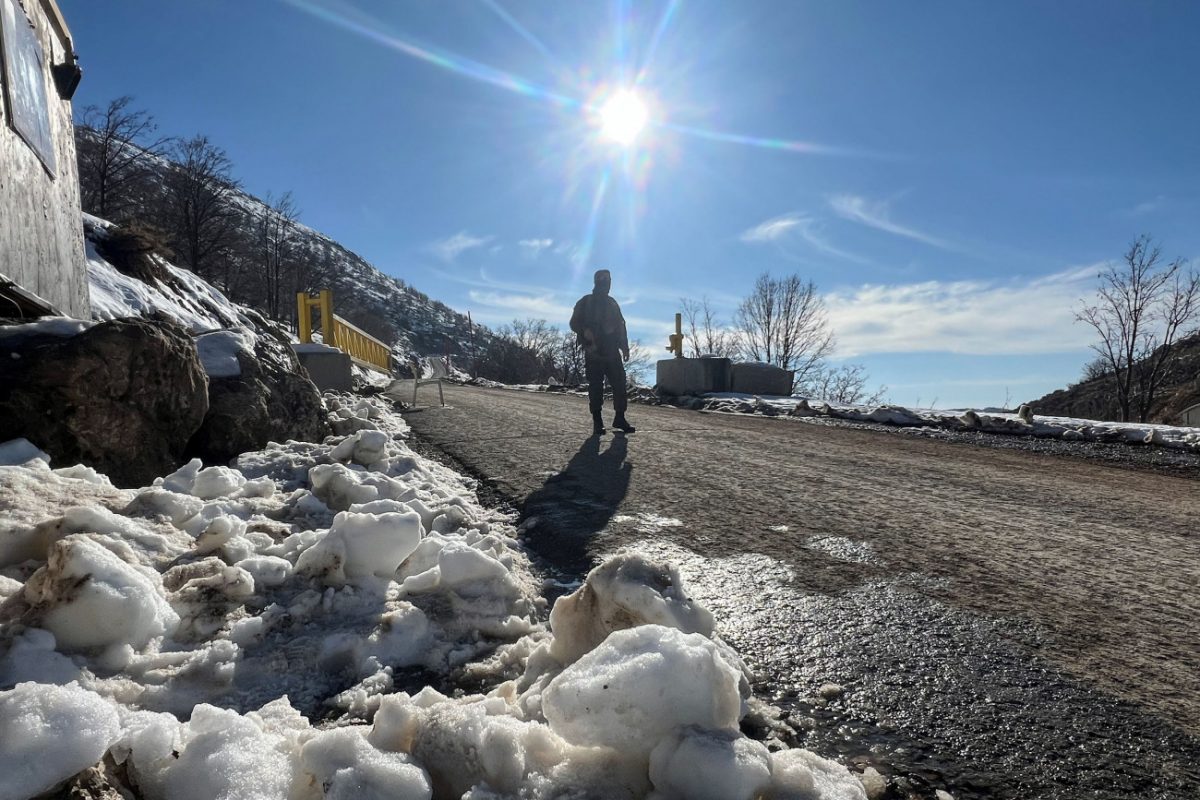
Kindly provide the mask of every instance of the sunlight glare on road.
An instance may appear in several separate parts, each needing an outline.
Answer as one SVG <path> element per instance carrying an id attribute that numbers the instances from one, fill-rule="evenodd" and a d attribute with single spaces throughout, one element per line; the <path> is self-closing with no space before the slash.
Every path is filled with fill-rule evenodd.
<path id="1" fill-rule="evenodd" d="M 625 89 L 617 92 L 605 102 L 600 110 L 599 117 L 602 137 L 626 147 L 631 146 L 644 129 L 649 117 L 647 106 L 638 94 L 631 90 Z"/>

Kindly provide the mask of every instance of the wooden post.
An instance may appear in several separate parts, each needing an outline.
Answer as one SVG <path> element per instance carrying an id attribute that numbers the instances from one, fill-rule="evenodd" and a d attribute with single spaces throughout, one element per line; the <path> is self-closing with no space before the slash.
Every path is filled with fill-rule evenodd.
<path id="1" fill-rule="evenodd" d="M 319 292 L 321 319 L 321 326 L 324 344 L 328 346 L 337 346 L 337 326 L 333 311 L 332 290 L 324 289 Z"/>
<path id="2" fill-rule="evenodd" d="M 309 307 L 309 300 L 307 292 L 297 293 L 298 326 L 300 343 L 311 343 L 311 319 Z"/>

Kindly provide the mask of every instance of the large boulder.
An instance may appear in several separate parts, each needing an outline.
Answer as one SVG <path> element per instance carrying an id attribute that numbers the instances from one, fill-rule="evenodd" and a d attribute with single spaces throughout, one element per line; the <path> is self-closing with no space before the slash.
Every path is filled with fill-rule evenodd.
<path id="1" fill-rule="evenodd" d="M 163 317 L 121 319 L 100 323 L 71 336 L 34 332 L 23 335 L 0 336 L 0 442 L 22 436 L 50 455 L 58 465 L 84 463 L 108 475 L 114 484 L 124 487 L 142 486 L 174 470 L 208 409 L 207 380 L 191 336 L 177 324 Z"/>
<path id="2" fill-rule="evenodd" d="M 252 336 L 231 332 L 219 331 L 200 336 L 199 343 L 209 374 L 209 411 L 188 446 L 188 456 L 201 458 L 208 463 L 225 463 L 244 452 L 261 449 L 270 441 L 284 442 L 290 439 L 319 442 L 330 432 L 320 394 L 289 345 L 265 333 Z"/>

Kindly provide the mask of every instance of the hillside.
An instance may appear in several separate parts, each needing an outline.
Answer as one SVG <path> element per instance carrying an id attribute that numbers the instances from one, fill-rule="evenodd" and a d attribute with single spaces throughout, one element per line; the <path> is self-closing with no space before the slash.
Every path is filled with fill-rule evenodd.
<path id="1" fill-rule="evenodd" d="M 1148 421 L 1179 425 L 1179 416 L 1184 409 L 1200 402 L 1200 333 L 1180 342 L 1158 401 L 1154 404 Z M 1115 398 L 1111 377 L 1103 377 L 1074 384 L 1029 402 L 1038 414 L 1111 421 L 1120 420 L 1120 411 Z"/>
<path id="2" fill-rule="evenodd" d="M 242 190 L 230 173 L 232 167 L 217 148 L 201 152 L 218 164 L 201 176 L 162 156 L 144 151 L 139 145 L 123 142 L 110 146 L 132 163 L 121 187 L 120 213 L 106 218 L 160 232 L 163 254 L 180 267 L 192 268 L 187 252 L 188 225 L 180 223 L 180 197 L 185 194 L 192 221 L 206 241 L 205 264 L 194 271 L 219 289 L 232 301 L 256 308 L 268 316 L 294 325 L 296 291 L 333 290 L 336 313 L 393 346 L 393 351 L 403 364 L 413 355 L 464 355 L 486 346 L 495 336 L 481 325 L 473 330 L 467 316 L 428 296 L 400 278 L 388 274 L 334 239 L 292 218 L 283 217 L 271 204 Z M 88 202 L 98 191 L 88 182 L 98 180 L 87 165 L 97 160 L 95 132 L 83 127 L 77 128 L 85 213 L 107 216 Z"/>

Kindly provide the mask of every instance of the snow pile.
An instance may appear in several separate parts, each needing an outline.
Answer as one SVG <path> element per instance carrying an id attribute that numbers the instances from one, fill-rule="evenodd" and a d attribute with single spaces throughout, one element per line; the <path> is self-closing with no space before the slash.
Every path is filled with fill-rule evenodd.
<path id="1" fill-rule="evenodd" d="M 940 410 L 932 409 L 914 409 L 893 405 L 871 407 L 811 401 L 802 397 L 774 397 L 729 393 L 705 394 L 694 406 L 705 410 L 729 413 L 765 414 L 769 416 L 824 417 L 907 427 L 932 427 L 958 431 L 975 431 L 987 433 L 1078 441 L 1148 444 L 1200 453 L 1200 428 L 1146 423 L 1107 422 L 1075 418 L 1004 412 L 984 412 L 971 409 Z"/>
<path id="2" fill-rule="evenodd" d="M 99 254 L 95 244 L 108 236 L 113 224 L 85 213 L 83 219 L 92 316 L 94 320 L 101 321 L 133 316 L 149 316 L 155 313 L 161 313 L 173 319 L 193 334 L 223 329 L 254 331 L 266 322 L 257 313 L 231 302 L 217 289 L 190 271 L 178 268 L 158 256 L 152 256 L 167 280 L 148 283 L 120 272 Z"/>
<path id="3" fill-rule="evenodd" d="M 637 554 L 623 554 L 596 568 L 573 594 L 559 600 L 545 625 L 544 605 L 509 518 L 481 508 L 469 480 L 414 453 L 405 442 L 406 424 L 381 401 L 343 395 L 326 398 L 340 433 L 320 443 L 286 442 L 240 456 L 229 468 L 190 463 L 141 490 L 119 490 L 83 467 L 54 470 L 41 458 L 0 467 L 1 532 L 18 548 L 0 573 L 0 799 L 47 791 L 103 759 L 137 797 L 150 798 L 543 798 L 864 798 L 861 783 L 844 768 L 802 751 L 773 751 L 739 733 L 739 723 L 753 707 L 747 673 L 737 654 L 716 635 L 712 614 L 691 598 L 675 567 Z M 492 688 L 485 693 L 454 697 L 422 684 L 431 679 L 448 692 L 459 680 Z"/>

